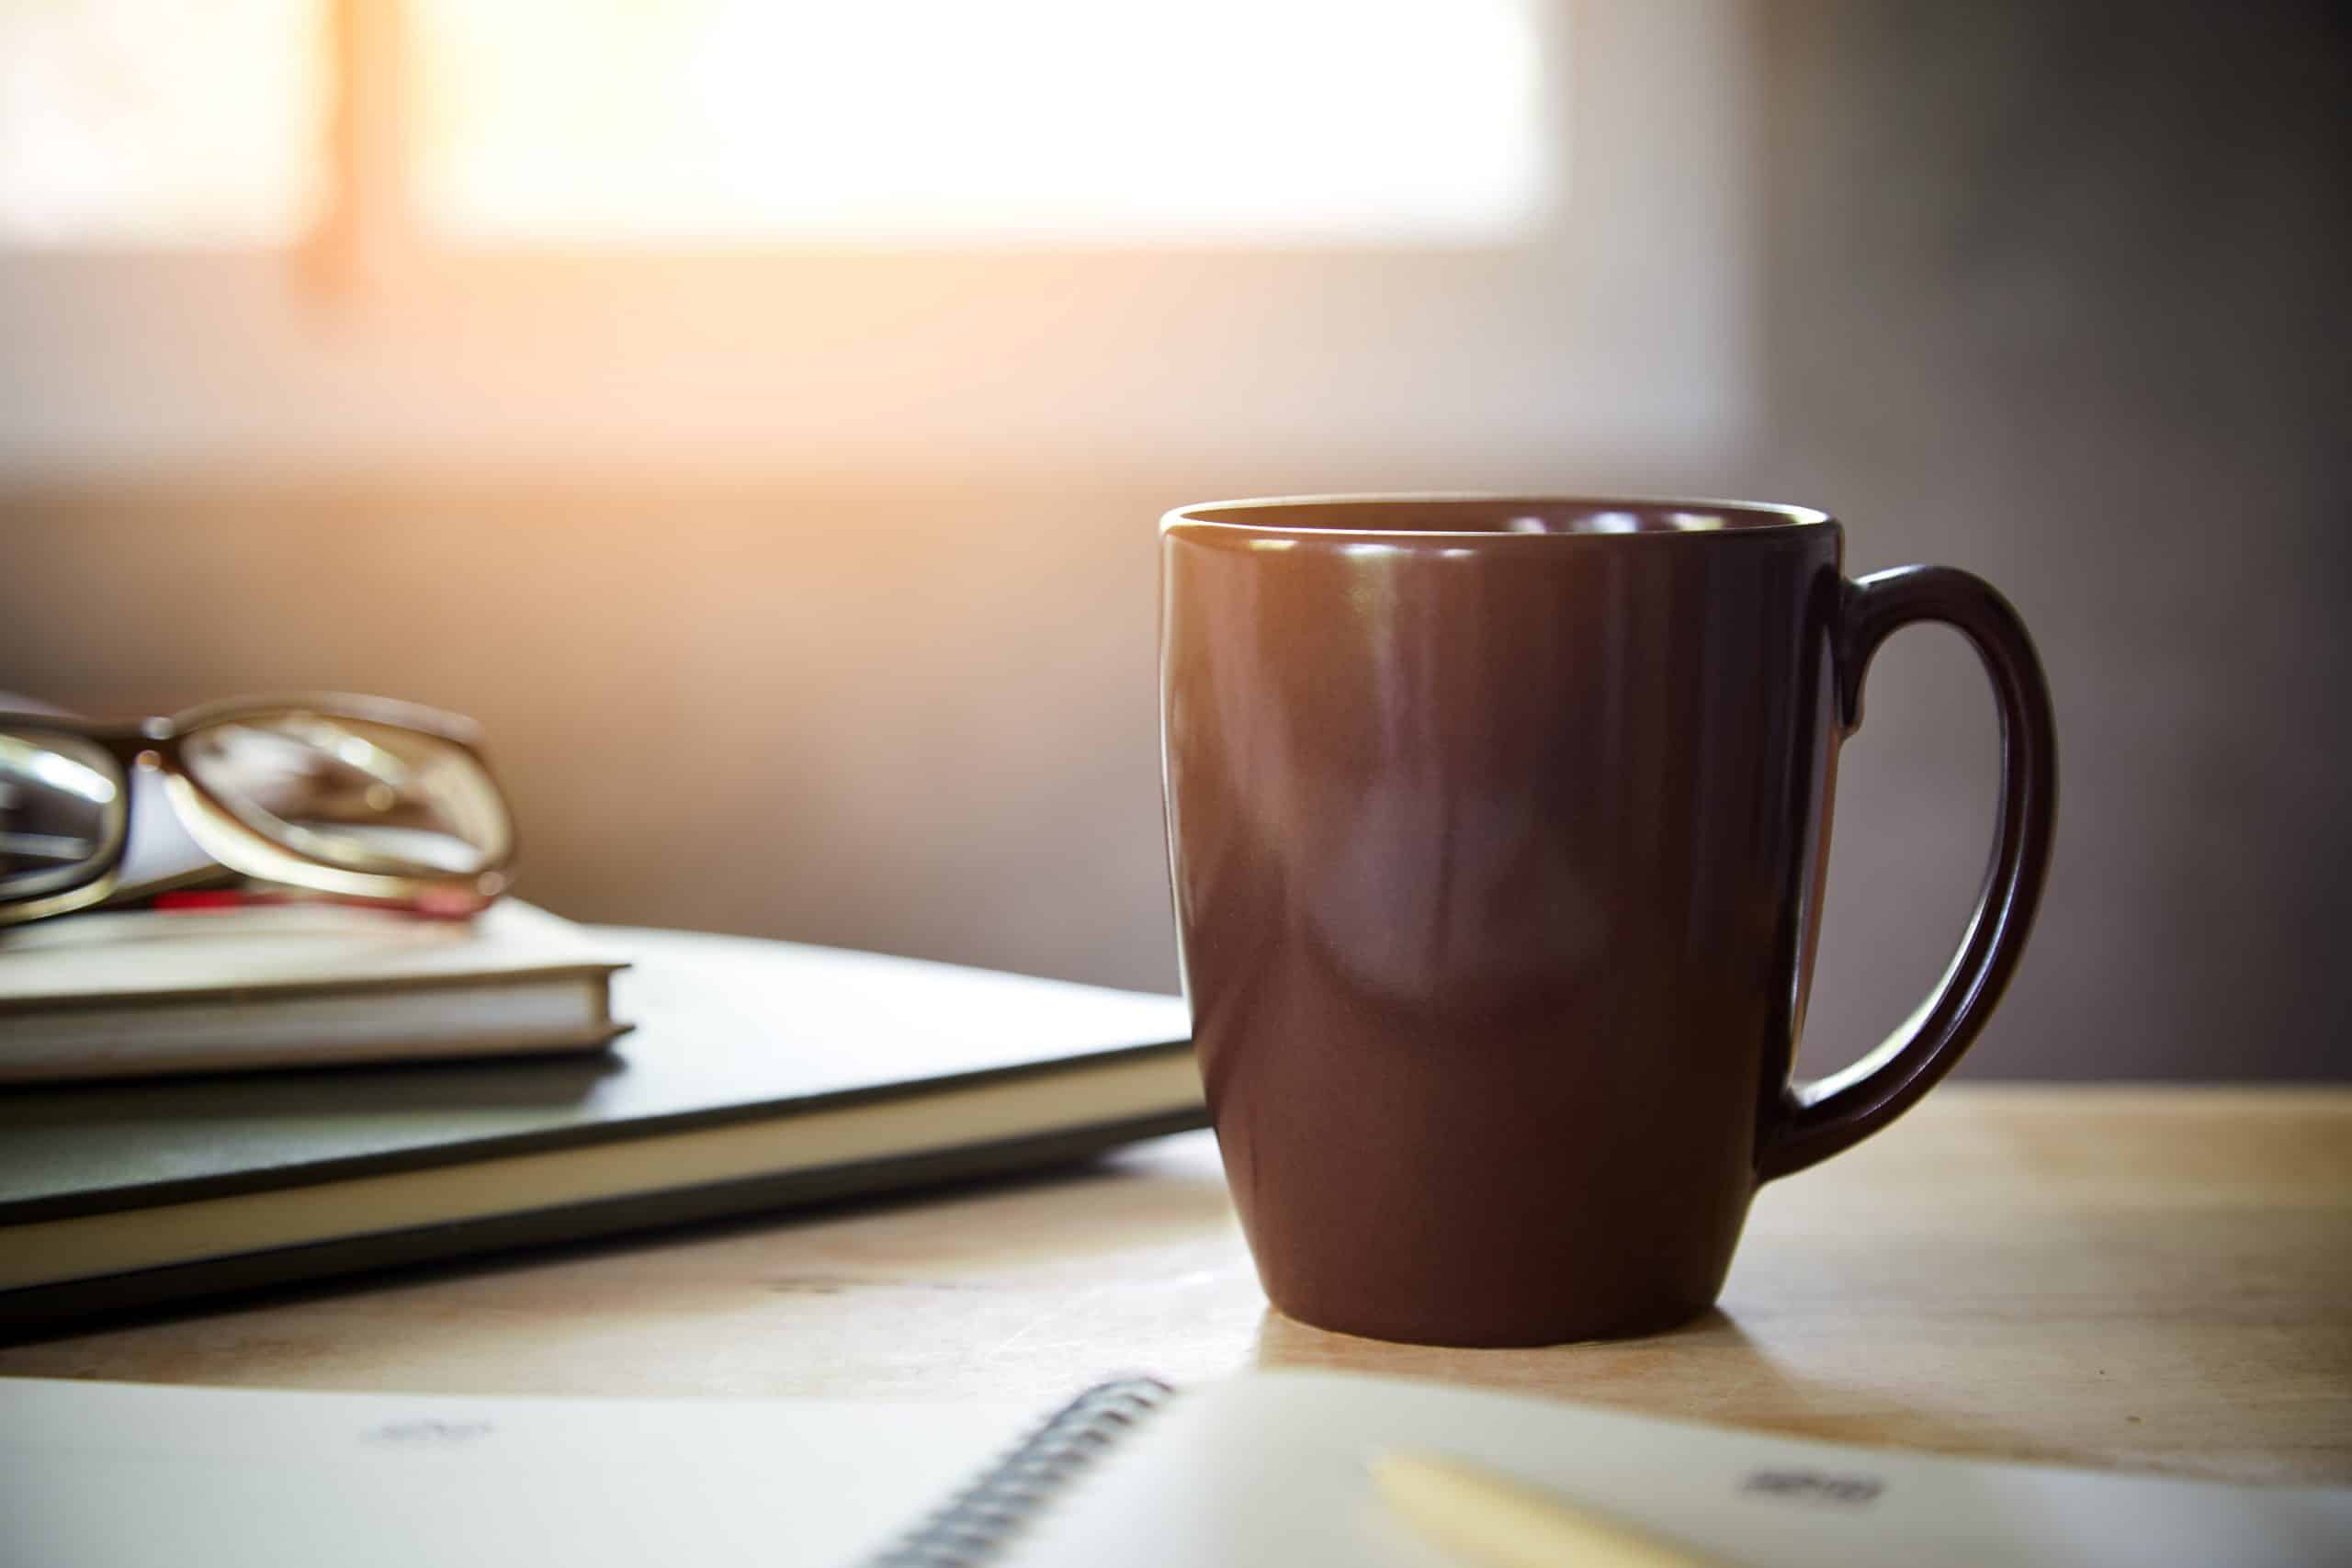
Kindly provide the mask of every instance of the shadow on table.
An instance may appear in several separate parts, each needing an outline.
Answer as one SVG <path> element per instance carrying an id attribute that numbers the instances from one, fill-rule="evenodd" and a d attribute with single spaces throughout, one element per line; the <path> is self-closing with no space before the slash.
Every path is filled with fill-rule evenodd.
<path id="1" fill-rule="evenodd" d="M 1824 1440 L 1907 1448 L 2004 1461 L 2063 1462 L 2075 1458 L 2011 1426 L 1888 1394 L 1863 1382 L 1838 1381 L 1798 1372 L 1722 1308 L 1712 1309 L 1677 1328 L 1636 1338 L 1596 1340 L 1544 1348 L 1486 1349 L 1394 1344 L 1310 1327 L 1268 1307 L 1261 1322 L 1253 1358 L 1257 1368 L 1314 1368 L 1435 1380 L 1544 1395 L 1663 1417 L 1738 1427 Z"/>

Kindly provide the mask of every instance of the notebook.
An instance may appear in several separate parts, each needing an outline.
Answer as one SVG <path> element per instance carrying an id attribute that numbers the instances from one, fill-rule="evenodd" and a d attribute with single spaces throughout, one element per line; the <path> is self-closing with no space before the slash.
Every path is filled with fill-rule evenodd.
<path id="1" fill-rule="evenodd" d="M 1679 1547 L 1753 1567 L 2047 1562 L 2132 1568 L 2317 1563 L 2352 1560 L 2352 1491 L 2267 1489 L 1958 1460 L 1767 1436 L 1442 1384 L 1324 1372 L 1256 1372 L 1182 1393 L 1137 1378 L 1098 1387 L 1042 1424 L 1004 1403 L 903 1404 L 818 1400 L 718 1402 L 348 1395 L 0 1380 L 0 1515 L 19 1560 L 61 1568 L 102 1568 L 169 1561 L 176 1568 L 588 1567 L 667 1562 L 712 1568 L 835 1564 L 1086 1568 L 1124 1562 L 1191 1568 L 1441 1567 L 1451 1561 L 1383 1508 L 1365 1472 L 1372 1455 L 1402 1445 L 1488 1464 Z"/>
<path id="2" fill-rule="evenodd" d="M 104 1313 L 230 1291 L 980 1176 L 1079 1158 L 1129 1140 L 1206 1122 L 1182 999 L 798 944 L 659 932 L 604 931 L 597 939 L 632 967 L 615 976 L 616 1005 L 639 1025 L 610 1051 L 585 1056 L 444 1063 L 19 1089 L 0 1094 L 0 1337 L 60 1332 Z"/>
<path id="3" fill-rule="evenodd" d="M 391 911 L 317 903 L 190 911 L 127 910 L 84 914 L 0 931 L 0 1083 L 461 1055 L 508 1055 L 600 1049 L 624 1030 L 610 1011 L 609 977 L 621 962 L 572 923 L 511 899 L 469 920 L 430 919 Z"/>

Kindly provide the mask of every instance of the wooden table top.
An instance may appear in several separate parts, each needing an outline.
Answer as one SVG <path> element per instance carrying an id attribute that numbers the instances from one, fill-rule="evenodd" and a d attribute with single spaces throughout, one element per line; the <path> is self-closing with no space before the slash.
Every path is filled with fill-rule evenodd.
<path id="1" fill-rule="evenodd" d="M 1388 1345 L 1306 1328 L 1270 1312 L 1254 1279 L 1206 1134 L 1169 1139 L 1057 1176 L 424 1271 L 0 1350 L 0 1374 L 350 1390 L 696 1395 L 1002 1396 L 1046 1404 L 1100 1374 L 1133 1369 L 1193 1382 L 1255 1366 L 1315 1365 L 1494 1384 L 1646 1412 L 1853 1441 L 2253 1481 L 2352 1482 L 2352 1089 L 1981 1088 L 1944 1087 L 1891 1132 L 1760 1195 L 1719 1310 L 1666 1337 L 1527 1350 L 1460 1350 Z"/>

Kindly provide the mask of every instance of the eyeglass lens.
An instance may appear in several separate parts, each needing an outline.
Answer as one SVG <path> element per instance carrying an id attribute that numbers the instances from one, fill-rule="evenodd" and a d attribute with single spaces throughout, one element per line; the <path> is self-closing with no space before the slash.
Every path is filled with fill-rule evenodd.
<path id="1" fill-rule="evenodd" d="M 85 886 L 106 870 L 121 834 L 127 807 L 126 784 L 115 761 L 105 750 L 79 738 L 31 730 L 0 730 L 0 898 L 29 898 Z"/>
<path id="2" fill-rule="evenodd" d="M 181 759 L 191 778 L 243 825 L 302 857 L 354 871 L 406 875 L 468 875 L 495 866 L 509 851 L 512 829 L 496 786 L 470 752 L 439 737 L 359 719 L 292 710 L 244 716 L 194 730 L 183 739 Z"/>

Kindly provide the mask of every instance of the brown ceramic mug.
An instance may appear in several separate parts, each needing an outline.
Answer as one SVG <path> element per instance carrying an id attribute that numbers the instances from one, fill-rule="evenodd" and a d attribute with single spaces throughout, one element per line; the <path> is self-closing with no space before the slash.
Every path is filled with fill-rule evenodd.
<path id="1" fill-rule="evenodd" d="M 1387 1338 L 1471 1345 L 1533 1344 L 1664 1328 L 1714 1301 L 1756 1188 L 1835 1154 L 1896 1117 L 1949 1070 L 1984 1022 L 2020 954 L 2050 854 L 2057 778 L 2050 702 L 2031 640 L 2004 598 L 1971 574 L 1927 566 L 1845 580 L 1838 524 L 1805 508 L 1705 502 L 1396 496 L 1233 502 L 1182 508 L 1162 521 L 1162 716 L 1169 829 L 1182 964 L 1207 1095 L 1233 1195 L 1270 1299 L 1306 1323 Z M 1995 848 L 1977 911 L 1941 984 L 1898 1035 L 1832 1079 L 1792 1086 L 1824 881 L 1837 748 L 1858 724 L 1867 661 L 1888 634 L 1917 620 L 1953 626 L 1981 654 L 1998 701 L 2004 764 Z"/>

